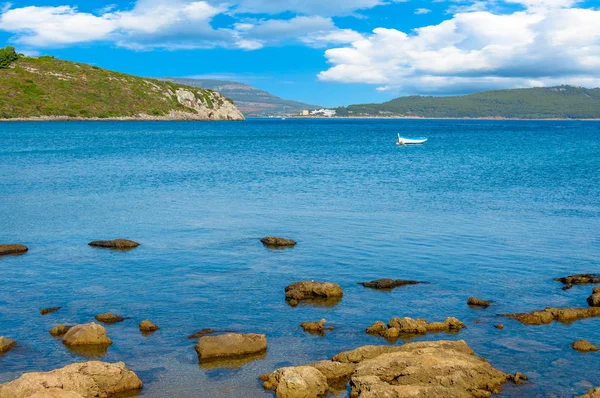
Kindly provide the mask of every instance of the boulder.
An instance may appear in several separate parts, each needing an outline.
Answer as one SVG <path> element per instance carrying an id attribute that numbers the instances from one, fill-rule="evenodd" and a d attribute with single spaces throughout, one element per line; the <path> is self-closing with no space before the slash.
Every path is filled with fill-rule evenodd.
<path id="1" fill-rule="evenodd" d="M 594 274 L 577 274 L 579 275 L 574 275 L 560 278 L 556 278 L 555 281 L 559 282 L 565 285 L 562 290 L 569 290 L 573 285 L 588 284 L 593 284 L 600 283 L 600 275 Z"/>
<path id="2" fill-rule="evenodd" d="M 90 323 L 74 326 L 67 331 L 62 340 L 63 344 L 70 346 L 87 346 L 91 345 L 104 346 L 108 346 L 112 344 L 112 340 L 106 335 L 106 329 L 102 326 L 93 322 Z"/>
<path id="3" fill-rule="evenodd" d="M 40 310 L 40 314 L 43 316 L 51 313 L 59 311 L 62 307 L 58 306 L 60 307 L 54 307 L 44 308 Z"/>
<path id="4" fill-rule="evenodd" d="M 305 332 L 320 334 L 324 334 L 325 330 L 333 330 L 334 328 L 333 326 L 325 327 L 326 319 L 322 319 L 318 322 L 305 322 L 301 323 L 301 326 Z"/>
<path id="5" fill-rule="evenodd" d="M 367 346 L 338 354 L 330 361 L 322 361 L 315 364 L 282 368 L 272 373 L 261 376 L 264 388 L 275 391 L 278 398 L 299 397 L 319 397 L 337 391 L 332 385 L 333 380 L 349 380 L 352 391 L 351 396 L 355 398 L 404 397 L 488 397 L 493 394 L 499 394 L 503 384 L 516 378 L 494 368 L 485 360 L 476 356 L 469 346 L 463 341 L 414 342 L 399 347 L 381 346 Z M 297 395 L 297 388 L 287 389 L 287 377 L 295 381 L 292 386 L 301 386 L 307 395 Z M 322 385 L 325 378 L 327 385 Z M 314 368 L 318 373 L 309 369 Z M 340 365 L 333 365 L 336 361 Z"/>
<path id="6" fill-rule="evenodd" d="M 63 368 L 48 372 L 42 372 L 26 373 L 16 380 L 0 385 L 0 398 L 19 397 L 49 397 L 72 398 L 78 397 L 93 398 L 106 398 L 117 394 L 134 393 L 142 388 L 142 382 L 134 372 L 126 368 L 123 362 L 112 364 L 94 361 L 69 365 Z"/>
<path id="7" fill-rule="evenodd" d="M 286 300 L 291 304 L 304 300 L 316 300 L 339 299 L 343 296 L 343 290 L 338 284 L 326 282 L 306 281 L 300 281 L 302 282 L 297 282 L 290 285 L 285 288 L 285 292 Z"/>
<path id="8" fill-rule="evenodd" d="M 18 244 L 0 244 L 0 256 L 3 255 L 9 255 L 22 254 L 28 251 L 28 247 L 24 245 Z"/>
<path id="9" fill-rule="evenodd" d="M 488 308 L 491 304 L 491 302 L 473 297 L 470 297 L 467 302 L 468 305 L 473 306 Z"/>
<path id="10" fill-rule="evenodd" d="M 14 340 L 7 338 L 3 336 L 0 336 L 0 355 L 1 355 L 11 350 L 17 344 Z"/>
<path id="11" fill-rule="evenodd" d="M 518 321 L 526 325 L 539 325 L 552 323 L 554 321 L 565 323 L 570 323 L 581 319 L 600 316 L 600 307 L 580 308 L 553 308 L 549 307 L 540 311 L 534 311 L 530 313 L 500 314 L 500 316 L 507 317 Z"/>
<path id="12" fill-rule="evenodd" d="M 200 338 L 195 348 L 198 355 L 201 360 L 206 359 L 221 358 L 238 357 L 261 353 L 267 350 L 267 340 L 265 335 L 255 334 L 236 334 L 232 333 L 215 336 L 205 336 Z"/>
<path id="13" fill-rule="evenodd" d="M 53 336 L 58 337 L 58 336 L 62 336 L 68 332 L 72 327 L 73 326 L 62 325 L 64 324 L 59 324 L 55 326 L 48 332 Z"/>
<path id="14" fill-rule="evenodd" d="M 113 324 L 121 322 L 125 320 L 125 318 L 116 315 L 112 313 L 103 313 L 105 314 L 100 314 L 95 317 L 96 320 L 105 324 Z"/>
<path id="15" fill-rule="evenodd" d="M 261 239 L 261 241 L 265 246 L 275 248 L 281 248 L 292 247 L 296 245 L 296 242 L 292 240 L 284 238 L 278 237 L 269 236 Z"/>
<path id="16" fill-rule="evenodd" d="M 116 249 L 123 250 L 132 249 L 138 247 L 139 243 L 131 240 L 123 239 L 116 239 L 112 240 L 103 240 L 93 241 L 89 243 L 89 246 L 95 247 L 106 248 Z"/>
<path id="17" fill-rule="evenodd" d="M 444 322 L 433 322 L 429 323 L 423 319 L 414 319 L 407 317 L 403 318 L 394 318 L 390 320 L 387 326 L 381 321 L 377 321 L 370 327 L 365 330 L 369 334 L 373 334 L 382 336 L 389 340 L 393 340 L 402 335 L 422 335 L 428 333 L 442 332 L 455 333 L 466 327 L 462 322 L 455 318 L 451 317 L 447 318 Z"/>
<path id="18" fill-rule="evenodd" d="M 600 307 L 600 292 L 596 292 L 596 289 L 594 289 L 594 291 L 592 295 L 587 298 L 588 305 L 591 307 Z"/>
<path id="19" fill-rule="evenodd" d="M 368 282 L 364 282 L 358 283 L 365 287 L 374 289 L 385 290 L 390 290 L 400 286 L 411 285 L 419 284 L 419 281 L 409 280 L 395 279 L 397 280 L 391 279 L 381 279 Z"/>
<path id="20" fill-rule="evenodd" d="M 496 324 L 493 326 L 497 329 L 502 330 L 504 329 L 504 325 L 502 324 Z"/>
<path id="21" fill-rule="evenodd" d="M 517 385 L 529 380 L 529 379 L 527 376 L 520 372 L 516 372 L 515 375 L 511 375 L 510 378 L 513 383 L 517 384 Z"/>
<path id="22" fill-rule="evenodd" d="M 572 346 L 573 349 L 580 352 L 595 352 L 600 350 L 598 347 L 590 343 L 589 341 L 585 340 L 578 340 L 573 343 Z"/>
<path id="23" fill-rule="evenodd" d="M 577 397 L 578 398 L 600 398 L 600 388 L 595 388 L 591 389 L 585 394 L 581 396 Z"/>
<path id="24" fill-rule="evenodd" d="M 160 329 L 160 328 L 149 320 L 145 320 L 141 322 L 139 326 L 139 330 L 143 333 L 147 333 L 154 332 Z"/>

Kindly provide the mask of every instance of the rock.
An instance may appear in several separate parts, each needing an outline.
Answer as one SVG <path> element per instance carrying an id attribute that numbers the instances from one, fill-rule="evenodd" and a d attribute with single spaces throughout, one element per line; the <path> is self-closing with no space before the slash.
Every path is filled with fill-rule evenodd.
<path id="1" fill-rule="evenodd" d="M 269 236 L 262 239 L 261 240 L 261 241 L 265 246 L 275 248 L 281 248 L 292 247 L 296 245 L 296 242 L 292 240 L 284 238 L 278 237 Z"/>
<path id="2" fill-rule="evenodd" d="M 93 322 L 90 323 L 74 326 L 67 331 L 62 340 L 63 344 L 70 346 L 85 346 L 89 345 L 108 346 L 112 344 L 112 340 L 107 335 L 104 327 Z"/>
<path id="3" fill-rule="evenodd" d="M 125 364 L 121 362 L 112 364 L 95 361 L 74 364 L 49 372 L 41 372 L 27 373 L 12 382 L 0 385 L 0 397 L 4 398 L 13 397 L 49 397 L 72 398 L 78 397 L 95 398 L 103 398 L 112 396 L 117 394 L 132 393 L 142 388 L 142 382 L 134 372 L 126 368 Z"/>
<path id="4" fill-rule="evenodd" d="M 105 240 L 93 241 L 89 243 L 89 246 L 95 247 L 108 248 L 123 250 L 132 249 L 138 247 L 139 243 L 130 240 L 122 239 L 116 239 L 114 240 Z"/>
<path id="5" fill-rule="evenodd" d="M 297 367 L 287 367 L 279 369 L 272 374 L 263 376 L 261 378 L 265 377 L 263 385 L 265 389 L 276 391 L 276 398 L 317 398 L 325 396 L 329 388 L 327 378 L 318 370 L 311 366 L 299 366 Z"/>
<path id="6" fill-rule="evenodd" d="M 17 344 L 14 340 L 7 338 L 3 336 L 0 336 L 0 355 L 1 355 L 11 350 Z"/>
<path id="7" fill-rule="evenodd" d="M 41 310 L 40 309 L 40 314 L 43 316 L 51 313 L 56 312 L 62 308 L 62 307 L 58 306 L 60 307 L 56 307 L 44 308 Z"/>
<path id="8" fill-rule="evenodd" d="M 297 282 L 290 285 L 285 288 L 285 292 L 286 300 L 292 305 L 301 301 L 306 300 L 310 301 L 317 300 L 323 300 L 334 299 L 339 301 L 343 295 L 343 290 L 338 284 L 326 282 L 324 283 L 313 281 L 300 281 L 302 282 Z"/>
<path id="9" fill-rule="evenodd" d="M 229 330 L 216 330 L 208 328 L 205 328 L 193 334 L 188 336 L 188 339 L 196 339 L 200 338 L 204 336 L 221 333 L 225 334 L 226 333 L 236 333 L 235 331 Z"/>
<path id="10" fill-rule="evenodd" d="M 320 397 L 339 389 L 332 386 L 335 380 L 349 380 L 352 391 L 351 396 L 357 398 L 438 397 L 488 397 L 492 394 L 499 394 L 504 383 L 515 378 L 525 380 L 524 376 L 517 377 L 506 374 L 494 368 L 485 360 L 476 356 L 469 346 L 463 341 L 438 341 L 406 344 L 400 347 L 382 346 L 367 346 L 338 354 L 330 361 L 322 361 L 315 364 L 282 368 L 261 377 L 264 388 L 275 391 L 278 398 L 299 397 Z M 299 394 L 298 388 L 287 389 L 287 378 L 294 380 L 293 387 L 299 386 L 306 395 Z M 322 385 L 325 378 L 326 384 Z"/>
<path id="11" fill-rule="evenodd" d="M 62 336 L 68 332 L 72 327 L 73 326 L 68 326 L 61 324 L 54 326 L 49 332 L 51 335 L 56 337 L 58 336 Z"/>
<path id="12" fill-rule="evenodd" d="M 200 338 L 195 348 L 200 359 L 224 358 L 231 357 L 238 357 L 260 353 L 266 351 L 267 347 L 267 340 L 265 335 L 253 334 L 235 334 L 227 334 L 215 336 L 205 336 Z"/>
<path id="13" fill-rule="evenodd" d="M 141 322 L 139 326 L 139 330 L 144 333 L 154 332 L 160 329 L 160 328 L 149 320 L 145 320 Z"/>
<path id="14" fill-rule="evenodd" d="M 501 330 L 505 329 L 504 328 L 504 325 L 502 324 L 498 324 L 494 325 L 495 328 Z"/>
<path id="15" fill-rule="evenodd" d="M 581 396 L 577 397 L 578 398 L 600 398 L 600 388 L 593 388 L 595 389 L 590 389 L 587 393 Z"/>
<path id="16" fill-rule="evenodd" d="M 514 375 L 511 375 L 510 378 L 512 382 L 518 385 L 518 384 L 522 384 L 524 381 L 528 381 L 529 379 L 527 376 L 520 372 L 518 372 Z"/>
<path id="17" fill-rule="evenodd" d="M 313 333 L 324 334 L 325 330 L 333 330 L 334 328 L 333 326 L 325 327 L 326 319 L 322 319 L 318 322 L 305 322 L 301 323 L 301 326 L 305 332 Z"/>
<path id="18" fill-rule="evenodd" d="M 591 293 L 595 294 L 600 293 L 600 286 L 597 286 L 593 288 L 593 292 Z"/>
<path id="19" fill-rule="evenodd" d="M 28 247 L 24 245 L 18 244 L 0 244 L 0 256 L 3 255 L 9 255 L 22 254 L 28 251 Z"/>
<path id="20" fill-rule="evenodd" d="M 568 286 L 576 285 L 581 284 L 593 284 L 600 283 L 600 275 L 592 274 L 577 274 L 579 275 L 574 275 L 566 277 L 560 278 L 556 278 L 555 281 L 560 282 Z"/>
<path id="21" fill-rule="evenodd" d="M 103 313 L 105 314 L 100 314 L 95 317 L 96 320 L 105 324 L 113 324 L 121 322 L 125 320 L 124 318 L 111 313 Z"/>
<path id="22" fill-rule="evenodd" d="M 455 318 L 451 317 L 447 318 L 444 322 L 433 322 L 429 323 L 423 319 L 414 319 L 407 317 L 403 318 L 394 318 L 390 320 L 387 326 L 382 322 L 377 322 L 365 331 L 370 334 L 374 334 L 382 336 L 389 340 L 397 339 L 401 335 L 421 335 L 430 332 L 446 332 L 450 333 L 457 332 L 466 327 L 462 322 Z"/>
<path id="23" fill-rule="evenodd" d="M 479 299 L 474 297 L 470 297 L 467 302 L 468 305 L 473 306 L 483 307 L 486 308 L 490 306 L 492 302 L 488 301 Z"/>
<path id="24" fill-rule="evenodd" d="M 589 341 L 585 340 L 578 340 L 573 343 L 572 346 L 573 349 L 580 352 L 595 352 L 600 350 L 598 347 L 590 343 Z"/>
<path id="25" fill-rule="evenodd" d="M 420 284 L 420 281 L 396 279 L 398 280 L 388 279 L 381 279 L 368 282 L 364 282 L 358 283 L 365 287 L 375 289 L 386 290 L 390 290 L 400 286 Z"/>
<path id="26" fill-rule="evenodd" d="M 594 292 L 592 295 L 587 298 L 587 301 L 590 307 L 600 307 L 600 293 Z"/>
<path id="27" fill-rule="evenodd" d="M 541 311 L 534 311 L 530 313 L 504 314 L 500 314 L 500 316 L 507 317 L 518 321 L 526 325 L 537 325 L 548 324 L 554 321 L 565 323 L 570 323 L 581 319 L 600 316 L 600 307 L 580 308 L 553 308 L 549 307 Z"/>

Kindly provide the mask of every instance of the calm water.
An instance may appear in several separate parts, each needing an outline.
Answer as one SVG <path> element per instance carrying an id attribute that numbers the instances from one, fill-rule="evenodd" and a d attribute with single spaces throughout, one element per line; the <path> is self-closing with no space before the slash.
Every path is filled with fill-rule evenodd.
<path id="1" fill-rule="evenodd" d="M 103 361 L 125 361 L 145 382 L 143 397 L 267 397 L 256 377 L 281 366 L 315 361 L 364 344 L 386 344 L 385 340 L 363 333 L 372 322 L 398 316 L 424 317 L 432 321 L 455 315 L 470 327 L 456 336 L 432 335 L 415 339 L 465 339 L 476 351 L 506 373 L 523 372 L 532 379 L 531 385 L 505 388 L 505 395 L 572 397 L 600 384 L 600 353 L 578 354 L 569 345 L 581 337 L 600 345 L 600 319 L 583 320 L 570 325 L 527 326 L 494 316 L 498 313 L 535 310 L 548 306 L 585 306 L 592 287 L 576 287 L 564 293 L 554 277 L 583 272 L 600 272 L 600 122 L 393 121 L 345 121 L 257 120 L 240 123 L 146 123 L 138 122 L 0 124 L 0 242 L 28 244 L 30 251 L 24 256 L 0 258 L 0 334 L 18 340 L 18 347 L 0 358 L 0 382 L 6 382 L 27 371 L 48 370 L 84 360 L 47 333 L 57 323 L 87 323 L 98 313 L 110 311 L 133 318 L 106 328 L 114 342 Z M 199 367 L 193 344 L 186 336 L 207 326 L 268 334 L 269 355 L 242 368 L 214 369 Z M 282 293 L 285 285 L 304 278 L 339 282 L 346 292 L 343 301 L 334 308 L 288 307 Z M 431 282 L 385 293 L 363 289 L 357 282 L 382 277 L 414 279 Z M 89 248 L 89 240 L 128 237 L 143 244 L 129 253 Z M 295 249 L 274 252 L 263 247 L 257 239 L 272 234 L 295 238 L 299 243 Z M 324 338 L 303 333 L 298 324 L 326 317 L 337 329 Z M 423 147 L 395 147 L 396 131 L 431 138 Z M 488 310 L 471 310 L 465 303 L 470 294 L 495 301 Z M 163 328 L 152 336 L 141 337 L 136 325 L 147 317 Z M 40 307 L 64 306 L 60 312 L 41 318 Z M 507 326 L 502 332 L 493 328 L 499 321 Z"/>

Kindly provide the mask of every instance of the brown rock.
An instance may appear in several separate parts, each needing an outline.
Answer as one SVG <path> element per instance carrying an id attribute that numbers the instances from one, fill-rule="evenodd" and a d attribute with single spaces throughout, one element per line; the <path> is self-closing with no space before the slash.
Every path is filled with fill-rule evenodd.
<path id="1" fill-rule="evenodd" d="M 320 371 L 327 379 L 329 386 L 336 387 L 335 389 L 343 390 L 355 368 L 355 364 L 338 362 L 330 360 L 325 360 L 309 365 L 309 366 L 313 367 Z"/>
<path id="2" fill-rule="evenodd" d="M 598 347 L 590 343 L 589 341 L 585 340 L 577 340 L 579 341 L 575 341 L 572 345 L 573 349 L 580 352 L 595 352 L 600 350 Z"/>
<path id="3" fill-rule="evenodd" d="M 305 322 L 301 323 L 301 326 L 305 332 L 313 333 L 324 334 L 325 330 L 333 330 L 334 328 L 333 326 L 325 327 L 326 319 L 322 319 L 318 322 Z"/>
<path id="4" fill-rule="evenodd" d="M 600 388 L 593 388 L 595 389 L 590 389 L 587 393 L 581 396 L 577 397 L 578 398 L 600 398 Z"/>
<path id="5" fill-rule="evenodd" d="M 444 332 L 452 333 L 457 332 L 466 327 L 462 322 L 455 318 L 451 317 L 447 318 L 444 322 L 433 322 L 429 323 L 423 319 L 414 319 L 407 317 L 403 318 L 394 318 L 389 321 L 387 328 L 383 322 L 377 322 L 366 330 L 367 333 L 379 335 L 384 337 L 389 340 L 397 339 L 401 335 L 421 335 L 430 332 Z"/>
<path id="6" fill-rule="evenodd" d="M 365 287 L 375 289 L 386 290 L 390 290 L 400 286 L 411 285 L 419 284 L 420 282 L 412 280 L 405 280 L 399 279 L 395 280 L 391 279 L 381 279 L 368 282 L 364 282 L 358 283 Z"/>
<path id="7" fill-rule="evenodd" d="M 139 326 L 139 330 L 142 332 L 146 332 L 146 333 L 150 332 L 154 332 L 160 329 L 160 328 L 149 320 L 145 320 L 141 322 Z"/>
<path id="8" fill-rule="evenodd" d="M 492 302 L 488 301 L 479 299 L 474 297 L 470 297 L 467 302 L 468 305 L 473 306 L 483 307 L 486 308 L 490 306 Z"/>
<path id="9" fill-rule="evenodd" d="M 89 243 L 89 246 L 96 247 L 104 248 L 108 248 L 122 250 L 132 249 L 138 247 L 139 243 L 130 240 L 122 239 L 117 239 L 113 240 L 105 240 L 93 241 Z"/>
<path id="10" fill-rule="evenodd" d="M 58 337 L 56 336 L 62 336 L 68 332 L 72 327 L 73 326 L 62 325 L 64 324 L 61 324 L 54 326 L 49 332 L 52 336 Z"/>
<path id="11" fill-rule="evenodd" d="M 338 299 L 343 296 L 343 290 L 338 284 L 326 282 L 324 283 L 313 281 L 300 281 L 302 282 L 297 282 L 290 285 L 285 288 L 285 295 L 288 302 L 295 300 L 296 302 L 304 300 L 319 300 L 336 298 Z"/>
<path id="12" fill-rule="evenodd" d="M 40 309 L 40 314 L 43 316 L 51 313 L 56 312 L 62 308 L 62 307 L 58 306 L 60 307 L 56 307 L 44 308 L 41 310 Z"/>
<path id="13" fill-rule="evenodd" d="M 0 256 L 3 255 L 9 255 L 22 254 L 28 251 L 28 247 L 24 245 L 18 244 L 0 244 Z"/>
<path id="14" fill-rule="evenodd" d="M 236 333 L 236 331 L 230 330 L 216 330 L 208 328 L 205 328 L 193 334 L 188 336 L 188 339 L 196 339 L 209 335 L 223 333 L 221 334 L 230 333 Z"/>
<path id="15" fill-rule="evenodd" d="M 587 298 L 587 303 L 588 301 L 589 306 L 594 307 L 600 307 L 600 293 L 594 292 L 592 295 Z M 595 288 L 594 291 L 596 290 Z"/>
<path id="16" fill-rule="evenodd" d="M 376 321 L 373 325 L 366 329 L 366 333 L 379 335 L 383 333 L 387 330 L 387 326 L 384 322 L 380 321 Z"/>
<path id="17" fill-rule="evenodd" d="M 488 397 L 492 394 L 500 394 L 502 385 L 514 377 L 495 369 L 484 359 L 476 357 L 468 345 L 463 341 L 440 341 L 407 344 L 401 347 L 379 346 L 366 346 L 336 355 L 332 361 L 322 361 L 315 364 L 289 368 L 282 368 L 272 373 L 260 377 L 266 389 L 275 390 L 278 398 L 301 397 L 321 397 L 333 391 L 331 382 L 337 378 L 343 380 L 350 378 L 352 397 L 362 398 L 399 397 Z M 287 389 L 282 382 L 284 374 L 298 382 L 293 384 L 302 388 Z M 336 362 L 352 366 L 343 367 L 331 365 Z M 325 377 L 326 383 L 325 387 L 319 374 Z M 306 391 L 306 395 L 299 394 L 299 389 Z M 319 373 L 313 372 L 307 368 L 315 368 Z"/>
<path id="18" fill-rule="evenodd" d="M 261 241 L 265 246 L 275 248 L 281 248 L 292 247 L 296 245 L 296 242 L 292 240 L 284 238 L 278 237 L 269 236 L 262 239 L 261 240 Z"/>
<path id="19" fill-rule="evenodd" d="M 266 351 L 267 347 L 266 335 L 252 334 L 232 334 L 213 336 L 205 336 L 201 338 L 195 348 L 200 359 L 224 358 L 231 357 L 238 357 L 260 353 Z"/>
<path id="20" fill-rule="evenodd" d="M 554 321 L 565 323 L 570 323 L 581 319 L 600 316 L 600 307 L 580 308 L 553 308 L 549 307 L 541 311 L 534 311 L 530 313 L 504 314 L 499 315 L 513 319 L 514 319 L 526 325 L 537 325 L 548 324 Z"/>
<path id="21" fill-rule="evenodd" d="M 70 346 L 85 346 L 89 345 L 108 346 L 112 344 L 111 340 L 107 335 L 104 327 L 93 322 L 90 323 L 74 326 L 67 331 L 62 340 L 63 344 Z"/>
<path id="22" fill-rule="evenodd" d="M 121 322 L 125 320 L 124 318 L 111 313 L 103 313 L 105 314 L 100 314 L 95 317 L 96 320 L 105 324 L 113 324 Z"/>
<path id="23" fill-rule="evenodd" d="M 49 372 L 26 373 L 14 381 L 0 385 L 0 397 L 51 397 L 72 398 L 76 397 L 97 398 L 106 398 L 117 394 L 132 393 L 142 388 L 142 382 L 133 371 L 127 369 L 123 362 L 112 364 L 95 361 L 73 364 L 60 369 Z"/>
<path id="24" fill-rule="evenodd" d="M 494 325 L 495 328 L 501 330 L 505 329 L 504 328 L 504 325 L 502 324 L 498 324 Z"/>
<path id="25" fill-rule="evenodd" d="M 529 379 L 527 376 L 520 372 L 518 372 L 514 375 L 511 375 L 510 378 L 513 383 L 518 384 L 516 385 L 521 384 L 525 381 L 528 381 Z"/>
<path id="26" fill-rule="evenodd" d="M 7 338 L 3 336 L 0 336 L 0 355 L 1 355 L 11 350 L 17 344 L 14 340 Z"/>
<path id="27" fill-rule="evenodd" d="M 556 278 L 555 281 L 560 282 L 568 286 L 570 285 L 583 284 L 591 284 L 600 283 L 600 275 L 592 274 L 577 274 L 579 275 L 574 275 L 566 277 L 560 278 Z"/>

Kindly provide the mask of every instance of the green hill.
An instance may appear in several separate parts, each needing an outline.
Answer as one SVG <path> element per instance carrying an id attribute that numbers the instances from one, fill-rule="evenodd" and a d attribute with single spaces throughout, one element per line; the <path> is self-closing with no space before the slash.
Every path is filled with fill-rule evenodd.
<path id="1" fill-rule="evenodd" d="M 312 105 L 290 100 L 285 100 L 260 89 L 241 83 L 228 81 L 205 79 L 175 78 L 166 78 L 166 80 L 201 88 L 215 90 L 232 99 L 236 105 L 246 116 L 251 117 L 285 116 L 299 114 L 304 110 L 309 110 L 320 109 L 323 107 L 316 105 Z"/>
<path id="2" fill-rule="evenodd" d="M 339 116 L 393 116 L 443 118 L 495 118 L 550 119 L 554 118 L 575 119 L 591 119 L 600 118 L 600 88 L 592 89 L 570 86 L 556 86 L 558 87 L 518 89 L 489 91 L 463 96 L 433 97 L 429 96 L 411 96 L 398 98 L 381 104 L 374 104 L 352 105 L 345 108 L 337 108 Z"/>
<path id="3" fill-rule="evenodd" d="M 217 92 L 154 79 L 148 79 L 106 70 L 95 66 L 60 60 L 47 56 L 37 58 L 20 56 L 3 66 L 0 58 L 0 119 L 33 118 L 96 118 L 100 119 L 115 118 L 176 120 L 242 120 L 243 116 L 231 101 Z"/>

